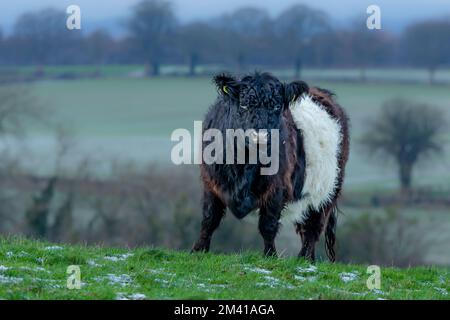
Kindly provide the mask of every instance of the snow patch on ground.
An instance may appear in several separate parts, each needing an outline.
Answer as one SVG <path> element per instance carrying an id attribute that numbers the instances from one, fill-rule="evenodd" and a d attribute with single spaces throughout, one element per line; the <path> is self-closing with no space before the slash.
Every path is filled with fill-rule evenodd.
<path id="1" fill-rule="evenodd" d="M 131 294 L 127 294 L 122 292 L 118 292 L 116 298 L 116 300 L 144 300 L 147 298 L 145 294 L 137 293 Z"/>
<path id="2" fill-rule="evenodd" d="M 317 267 L 312 265 L 309 265 L 311 266 L 305 268 L 301 267 L 297 267 L 297 272 L 302 273 L 314 273 L 318 271 Z"/>
<path id="3" fill-rule="evenodd" d="M 264 276 L 265 282 L 259 282 L 255 284 L 258 286 L 264 286 L 272 288 L 282 287 L 283 288 L 290 289 L 294 289 L 294 286 L 293 286 L 289 284 L 285 283 L 279 279 L 271 276 Z"/>
<path id="4" fill-rule="evenodd" d="M 223 289 L 227 288 L 227 286 L 222 284 L 212 284 L 198 283 L 197 286 L 197 288 L 206 292 L 214 292 L 216 288 L 217 289 Z"/>
<path id="5" fill-rule="evenodd" d="M 91 259 L 89 260 L 87 260 L 87 264 L 90 266 L 95 267 L 102 267 L 103 265 L 97 263 L 95 260 Z"/>
<path id="6" fill-rule="evenodd" d="M 119 275 L 111 274 L 107 274 L 106 276 L 102 277 L 97 277 L 93 279 L 97 281 L 102 281 L 106 280 L 108 281 L 110 285 L 119 285 L 123 287 L 131 285 L 133 283 L 132 279 L 129 275 L 123 274 Z"/>
<path id="7" fill-rule="evenodd" d="M 18 269 L 26 271 L 39 272 L 44 272 L 50 274 L 50 271 L 49 271 L 42 267 L 31 267 L 21 266 L 23 267 L 19 267 Z"/>
<path id="8" fill-rule="evenodd" d="M 59 246 L 47 246 L 49 247 L 45 247 L 44 250 L 50 251 L 63 250 L 63 247 Z"/>
<path id="9" fill-rule="evenodd" d="M 116 255 L 112 256 L 105 256 L 104 259 L 107 260 L 114 262 L 123 261 L 127 260 L 128 258 L 133 256 L 135 254 L 131 253 L 127 253 L 127 254 Z"/>
<path id="10" fill-rule="evenodd" d="M 244 265 L 244 270 L 256 273 L 263 274 L 271 274 L 272 272 L 272 271 L 265 269 L 257 267 L 250 266 L 246 265 L 245 267 Z"/>
<path id="11" fill-rule="evenodd" d="M 15 284 L 23 281 L 23 278 L 13 277 L 5 276 L 0 274 L 0 284 Z"/>
<path id="12" fill-rule="evenodd" d="M 448 293 L 446 289 L 437 287 L 434 287 L 435 290 L 444 295 L 448 295 Z"/>
<path id="13" fill-rule="evenodd" d="M 332 290 L 339 293 L 346 294 L 354 296 L 366 296 L 367 294 L 368 293 L 353 292 L 342 289 L 336 288 L 334 288 L 329 285 L 324 285 L 326 286 L 321 286 L 327 289 Z"/>
<path id="14" fill-rule="evenodd" d="M 153 274 L 170 276 L 173 277 L 177 275 L 174 273 L 169 272 L 167 271 L 163 268 L 159 268 L 157 269 L 148 269 L 148 273 L 149 272 Z"/>
<path id="15" fill-rule="evenodd" d="M 65 281 L 51 279 L 35 278 L 34 277 L 33 282 L 42 282 L 45 286 L 46 288 L 59 289 L 66 287 L 60 283 L 62 283 Z M 81 286 L 84 286 L 85 284 L 86 283 L 81 283 Z"/>
<path id="16" fill-rule="evenodd" d="M 379 295 L 384 295 L 385 294 L 382 290 L 376 289 L 372 289 L 371 292 Z"/>
<path id="17" fill-rule="evenodd" d="M 318 272 L 318 270 L 316 266 L 311 265 L 308 267 L 297 267 L 297 272 L 301 274 L 299 275 L 294 275 L 294 279 L 298 281 L 304 281 L 313 282 L 317 280 L 319 278 L 315 275 L 312 275 Z"/>
<path id="18" fill-rule="evenodd" d="M 342 281 L 347 283 L 348 282 L 354 281 L 359 278 L 357 272 L 342 272 L 344 273 L 340 273 L 339 275 Z"/>
<path id="19" fill-rule="evenodd" d="M 163 287 L 167 287 L 168 286 L 170 282 L 168 280 L 164 279 L 161 279 L 157 278 L 153 280 L 156 282 L 161 283 Z"/>
<path id="20" fill-rule="evenodd" d="M 7 258 L 20 257 L 26 257 L 30 256 L 30 254 L 24 251 L 20 251 L 19 253 L 15 254 L 15 253 L 11 251 L 7 251 L 9 252 L 6 252 L 6 256 Z"/>

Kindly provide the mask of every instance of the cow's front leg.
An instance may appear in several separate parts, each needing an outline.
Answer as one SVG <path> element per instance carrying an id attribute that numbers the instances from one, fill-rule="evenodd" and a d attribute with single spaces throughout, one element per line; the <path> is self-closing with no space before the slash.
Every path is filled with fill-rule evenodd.
<path id="1" fill-rule="evenodd" d="M 280 223 L 279 222 L 281 216 L 281 212 L 283 208 L 282 199 L 282 193 L 276 195 L 273 199 L 267 202 L 267 204 L 260 209 L 259 230 L 264 240 L 264 256 L 277 256 L 277 253 L 275 245 L 275 239 L 278 232 Z"/>
<path id="2" fill-rule="evenodd" d="M 225 213 L 225 206 L 221 200 L 215 195 L 209 191 L 205 191 L 203 198 L 203 218 L 201 224 L 201 229 L 199 238 L 192 248 L 191 252 L 195 252 L 200 251 L 208 252 L 209 251 L 212 235 L 219 225 Z"/>

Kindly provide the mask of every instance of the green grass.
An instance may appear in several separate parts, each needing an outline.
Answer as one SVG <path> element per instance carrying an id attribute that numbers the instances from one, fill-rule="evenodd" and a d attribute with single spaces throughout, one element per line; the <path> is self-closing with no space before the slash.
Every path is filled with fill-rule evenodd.
<path id="1" fill-rule="evenodd" d="M 63 245 L 56 247 L 52 244 L 15 238 L 0 238 L 0 299 L 114 299 L 121 298 L 172 299 L 450 299 L 450 269 L 433 267 L 403 269 L 381 268 L 381 290 L 369 290 L 366 285 L 367 275 L 367 266 L 321 263 L 311 266 L 305 261 L 292 258 L 264 258 L 258 253 L 246 253 L 230 255 L 208 254 L 192 254 L 151 248 L 138 248 L 134 250 Z M 67 268 L 70 264 L 80 266 L 82 285 L 81 289 L 67 290 Z M 353 279 L 344 282 L 345 273 Z"/>

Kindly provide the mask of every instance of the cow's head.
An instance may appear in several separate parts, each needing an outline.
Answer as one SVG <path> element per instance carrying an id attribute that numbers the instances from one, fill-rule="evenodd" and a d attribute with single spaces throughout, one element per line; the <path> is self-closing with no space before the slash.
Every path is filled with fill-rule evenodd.
<path id="1" fill-rule="evenodd" d="M 229 110 L 230 119 L 223 120 L 229 122 L 231 128 L 236 129 L 240 128 L 245 130 L 252 129 L 257 130 L 254 134 L 255 139 L 261 144 L 268 140 L 267 132 L 273 129 L 279 129 L 281 124 L 281 116 L 283 112 L 289 105 L 293 101 L 300 97 L 309 90 L 308 86 L 305 82 L 299 81 L 295 81 L 289 84 L 285 84 L 281 82 L 275 77 L 267 73 L 254 73 L 254 74 L 246 76 L 239 80 L 228 74 L 219 74 L 214 77 L 214 81 Z"/>

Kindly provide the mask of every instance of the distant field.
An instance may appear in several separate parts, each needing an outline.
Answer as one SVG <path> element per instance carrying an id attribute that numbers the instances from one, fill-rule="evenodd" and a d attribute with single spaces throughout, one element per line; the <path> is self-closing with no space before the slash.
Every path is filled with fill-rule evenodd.
<path id="1" fill-rule="evenodd" d="M 56 123 L 60 123 L 75 136 L 78 148 L 77 155 L 88 154 L 92 158 L 114 158 L 134 161 L 141 164 L 150 161 L 169 164 L 171 146 L 170 135 L 173 130 L 179 128 L 193 129 L 193 121 L 200 120 L 216 96 L 216 91 L 209 78 L 162 77 L 157 79 L 114 78 L 64 81 L 50 81 L 38 82 L 32 85 L 32 92 L 36 99 L 49 110 L 50 120 Z M 392 164 L 376 160 L 370 161 L 361 151 L 358 140 L 369 119 L 374 116 L 383 102 L 387 99 L 399 96 L 436 105 L 445 110 L 450 110 L 450 87 L 413 84 L 367 84 L 332 82 L 312 82 L 312 84 L 333 90 L 337 95 L 339 101 L 348 111 L 352 125 L 352 152 L 349 166 L 347 183 L 349 187 L 376 189 L 395 188 L 397 183 L 396 171 Z M 34 154 L 33 161 L 38 162 L 39 169 L 48 168 L 52 158 L 48 157 L 54 147 L 55 139 L 47 129 L 40 127 L 32 127 L 32 134 L 28 138 L 27 149 Z M 419 168 L 415 178 L 423 185 L 431 183 L 448 187 L 450 179 L 450 155 L 443 161 L 438 161 L 431 167 Z"/>
<path id="2" fill-rule="evenodd" d="M 49 76 L 56 76 L 66 73 L 70 73 L 80 75 L 84 75 L 98 71 L 105 77 L 121 77 L 140 74 L 144 71 L 144 65 L 139 65 L 63 65 L 59 66 L 44 66 L 42 70 Z M 369 68 L 365 70 L 366 79 L 370 81 L 383 81 L 416 82 L 427 83 L 429 80 L 429 74 L 427 70 L 423 69 L 403 68 L 381 68 L 373 69 Z M 359 80 L 361 75 L 361 70 L 357 68 L 345 68 L 323 69 L 305 68 L 302 72 L 302 78 L 308 79 L 347 80 Z M 163 65 L 161 68 L 161 75 L 183 75 L 188 74 L 190 68 L 186 65 Z M 18 72 L 23 75 L 30 75 L 36 71 L 36 66 L 21 66 L 13 67 L 0 67 L 0 71 L 11 71 Z M 210 74 L 217 71 L 228 70 L 229 67 L 218 65 L 199 65 L 196 70 L 200 74 Z M 438 82 L 450 83 L 450 69 L 438 69 L 435 74 L 435 80 Z M 295 74 L 292 68 L 273 68 L 269 70 L 278 76 L 288 78 L 292 78 Z M 257 66 L 247 66 L 248 70 L 256 69 L 260 70 L 265 68 Z"/>

